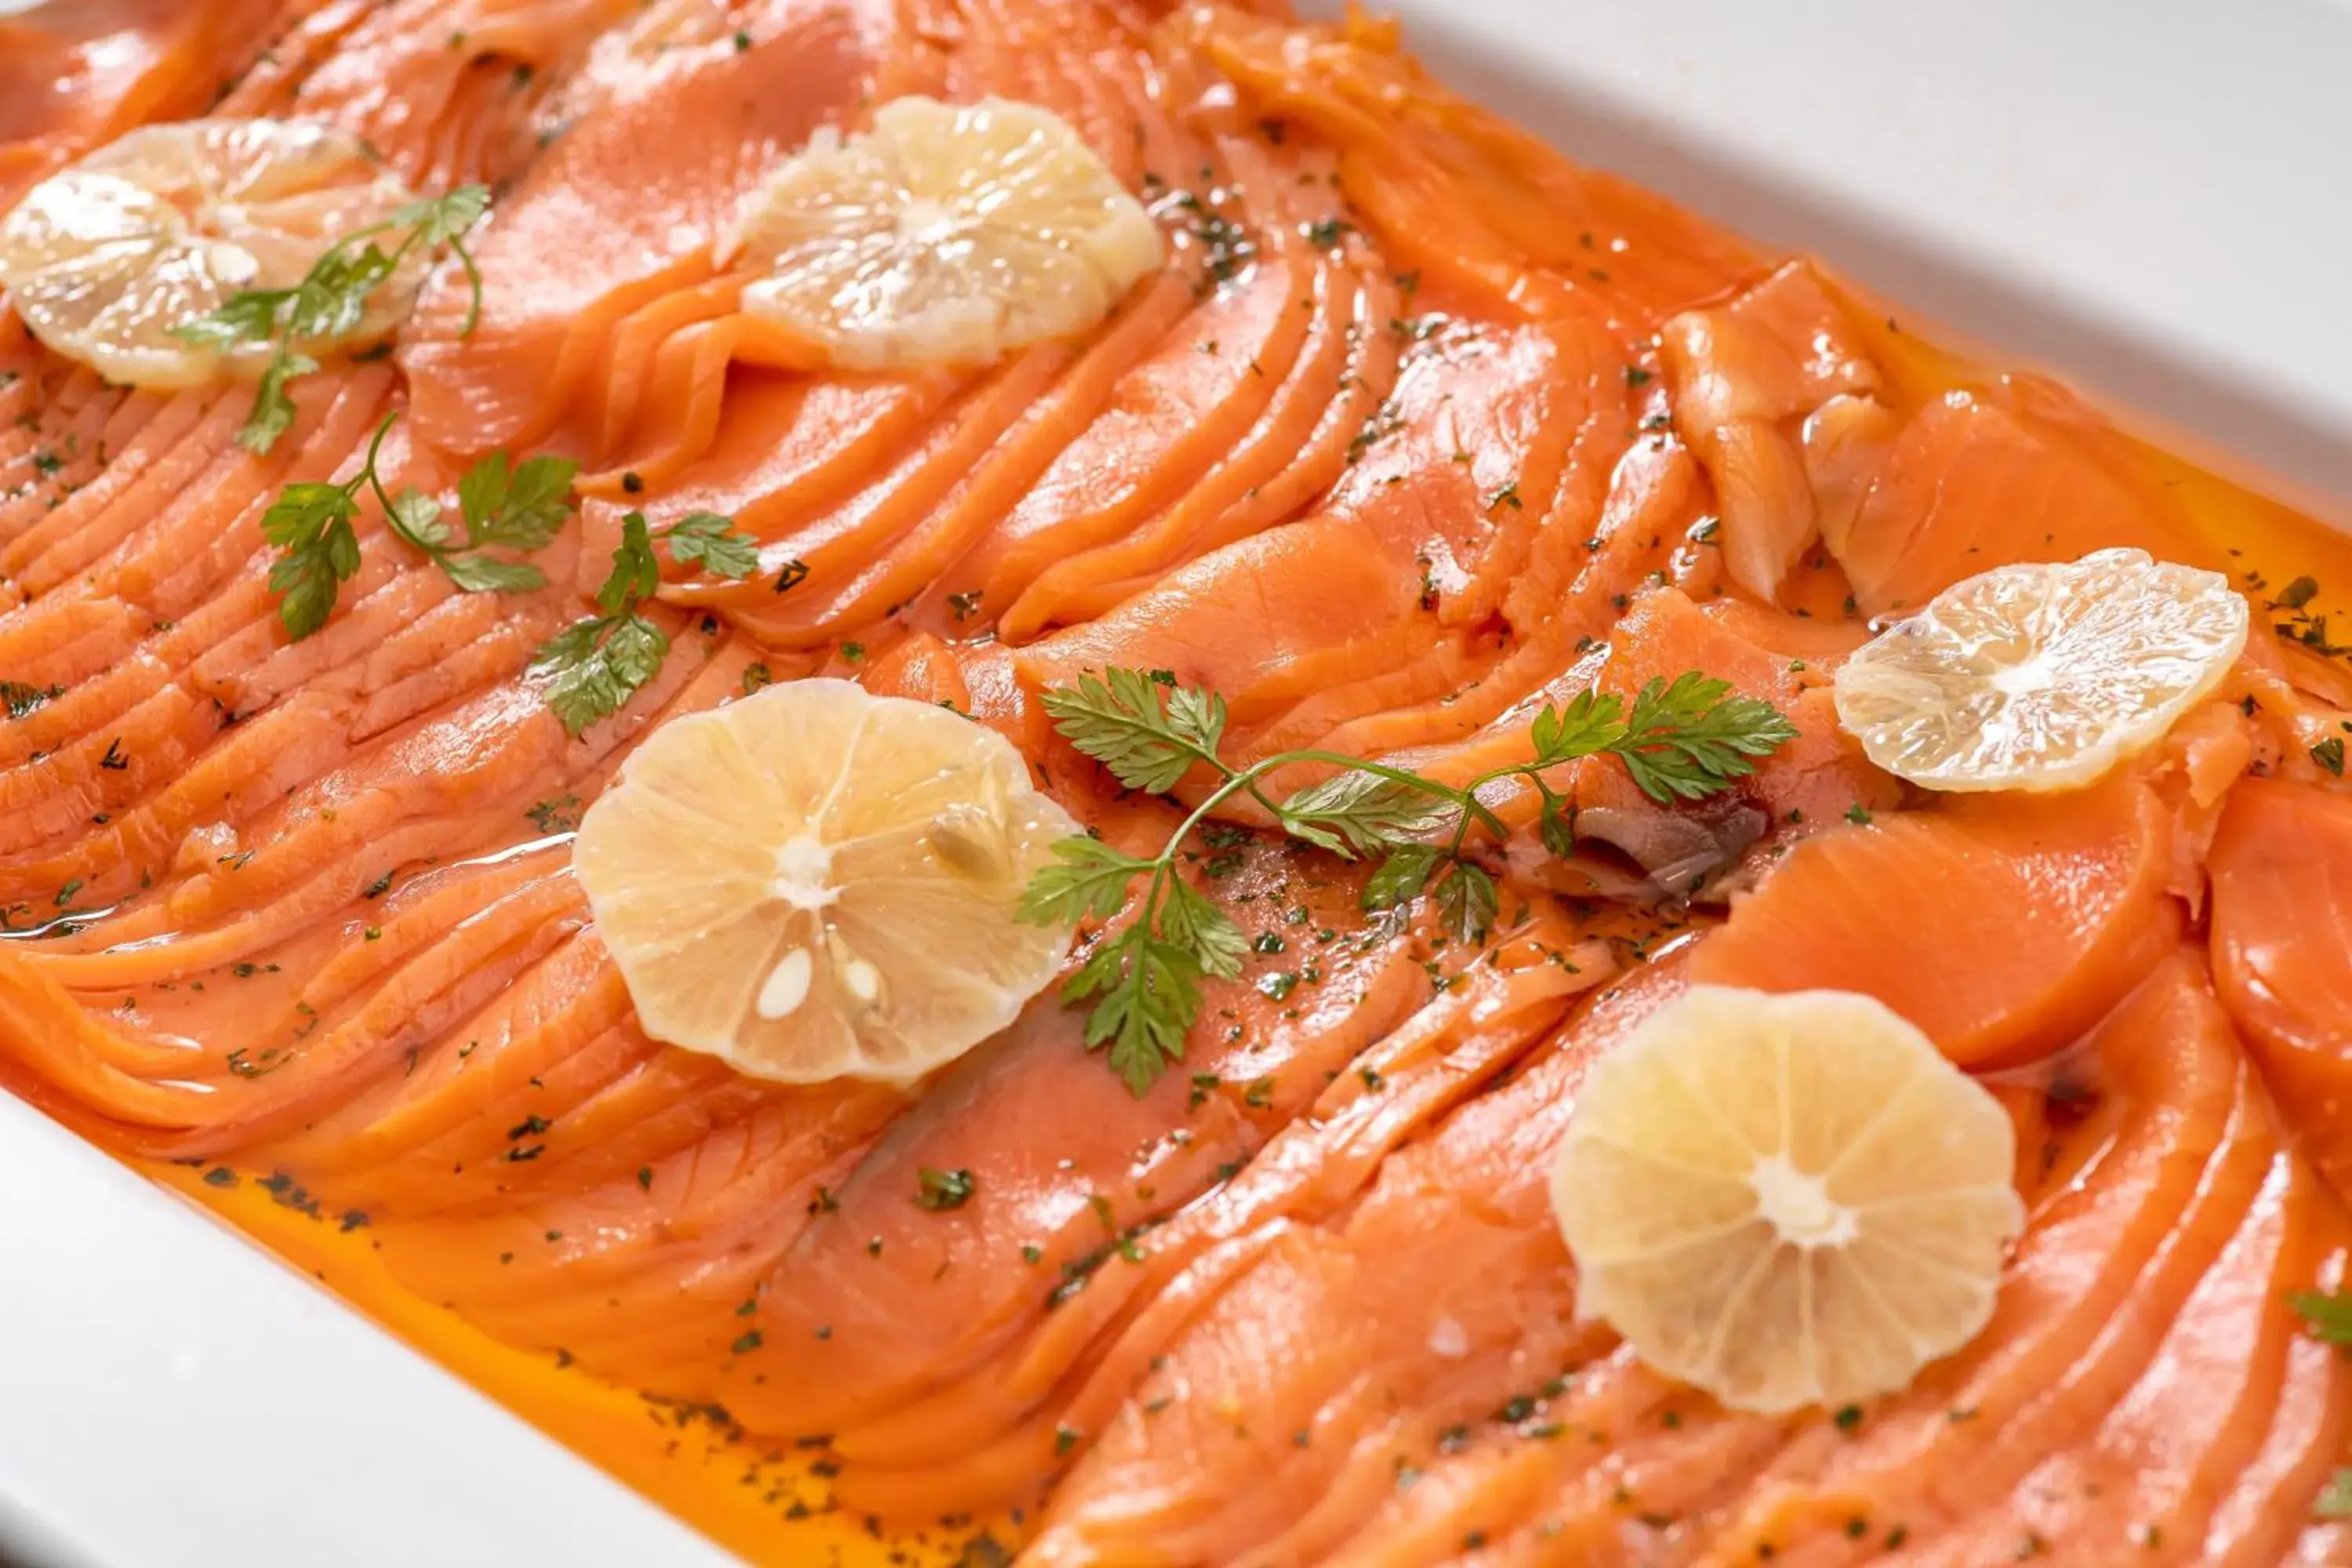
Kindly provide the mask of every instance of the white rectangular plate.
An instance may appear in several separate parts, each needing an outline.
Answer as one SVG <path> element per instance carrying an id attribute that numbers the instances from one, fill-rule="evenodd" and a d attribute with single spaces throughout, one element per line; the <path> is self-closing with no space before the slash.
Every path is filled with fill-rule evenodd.
<path id="1" fill-rule="evenodd" d="M 2307 505 L 2352 500 L 2352 313 L 2341 281 L 2352 226 L 2338 161 L 2352 145 L 2352 10 L 2332 0 L 1995 0 L 1889 5 L 1859 0 L 1687 0 L 1643 6 L 1579 0 L 1400 0 L 1412 47 L 1450 81 L 1593 164 L 1620 172 L 1766 240 L 1818 252 L 1853 279 L 2011 360 L 2039 364 L 2153 420 L 2209 459 L 2227 451 Z M 384 1568 L 527 1562 L 634 1568 L 722 1561 L 719 1552 L 204 1217 L 0 1094 L 0 1557 L 77 1568 Z"/>

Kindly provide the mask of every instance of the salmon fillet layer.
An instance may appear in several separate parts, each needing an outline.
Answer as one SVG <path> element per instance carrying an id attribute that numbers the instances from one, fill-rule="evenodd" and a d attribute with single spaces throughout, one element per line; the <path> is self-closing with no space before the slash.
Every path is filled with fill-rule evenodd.
<path id="1" fill-rule="evenodd" d="M 509 1346 L 709 1417 L 750 1452 L 803 1452 L 834 1509 L 897 1529 L 981 1519 L 1047 1568 L 1631 1563 L 2352 1563 L 2352 1531 L 2325 1516 L 2352 1424 L 2352 1362 L 2307 1332 L 2288 1295 L 2336 1288 L 2352 1237 L 2352 799 L 2323 753 L 2352 690 L 2340 664 L 2262 632 L 2222 689 L 2156 748 L 2087 791 L 1930 799 L 1872 767 L 1835 725 L 1827 683 L 1881 617 L 1989 566 L 2124 545 L 2232 572 L 2267 623 L 2281 613 L 2132 443 L 2047 381 L 1951 373 L 1825 278 L 1564 158 L 1444 90 L 1367 16 L 1306 25 L 1266 5 L 1106 0 L 100 0 L 0 24 L 0 201 L 133 124 L 206 113 L 310 118 L 365 137 L 415 188 L 488 184 L 478 323 L 456 268 L 439 270 L 388 353 L 296 380 L 294 425 L 265 457 L 236 444 L 250 387 L 132 392 L 53 354 L 0 310 L 0 1082 L 109 1149 L 357 1231 L 406 1290 Z M 1134 1097 L 1050 990 L 1011 1027 L 918 1088 L 772 1085 L 646 1037 L 568 867 L 578 816 L 656 724 L 818 673 L 952 707 L 1011 738 L 1062 804 L 1113 843 L 1156 851 L 1179 809 L 1119 789 L 1054 736 L 1038 694 L 1108 665 L 1162 671 L 1223 694 L 1234 761 L 1321 747 L 1461 784 L 1517 755 L 1542 701 L 1701 669 L 1780 708 L 1800 733 L 1728 794 L 1669 810 L 1604 757 L 1569 769 L 1579 853 L 1542 854 L 1531 799 L 1502 797 L 1501 919 L 1469 950 L 1424 909 L 1368 918 L 1359 868 L 1233 816 L 1184 865 L 1254 942 L 1240 978 L 1212 983 L 1180 1068 Z M 1916 1024 L 2014 1113 L 2028 1216 L 1989 1329 L 1902 1392 L 1848 1411 L 1742 1415 L 1653 1373 L 1576 1306 L 1543 1175 L 1591 1062 L 1691 983 L 1870 992 Z M 1169 257 L 1096 331 L 968 370 L 811 374 L 751 316 L 713 242 L 775 159 L 908 93 L 1037 101 L 1072 123 L 1162 227 Z M 323 631 L 288 639 L 257 519 L 286 484 L 349 477 L 390 411 L 382 474 L 436 492 L 488 451 L 572 457 L 583 502 L 530 594 L 462 594 L 362 506 L 359 567 Z M 667 582 L 653 609 L 675 645 L 657 679 L 575 737 L 550 711 L 532 651 L 585 614 L 626 510 L 726 513 L 760 542 L 757 574 Z M 917 1204 L 922 1172 L 970 1172 L 969 1203 Z M 807 1563 L 781 1506 L 759 1555 Z"/>

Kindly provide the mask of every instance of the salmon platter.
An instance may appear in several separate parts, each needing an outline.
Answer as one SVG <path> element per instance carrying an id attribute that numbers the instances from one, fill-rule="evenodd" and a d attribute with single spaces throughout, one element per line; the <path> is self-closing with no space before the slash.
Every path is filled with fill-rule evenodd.
<path id="1" fill-rule="evenodd" d="M 2047 375 L 1986 364 L 1811 258 L 1765 248 L 1518 131 L 1420 68 L 1392 19 L 1233 0 L 52 0 L 0 29 L 0 1089 L 247 1237 L 732 1554 L 774 1565 L 1157 1568 L 2352 1563 L 2352 646 L 2336 644 L 2352 539 L 2146 441 Z"/>

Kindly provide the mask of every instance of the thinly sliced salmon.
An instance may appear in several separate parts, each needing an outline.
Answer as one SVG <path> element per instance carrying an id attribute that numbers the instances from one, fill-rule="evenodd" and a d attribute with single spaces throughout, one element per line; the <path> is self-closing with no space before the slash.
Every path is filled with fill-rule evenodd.
<path id="1" fill-rule="evenodd" d="M 1517 1396 L 1528 1401 L 1511 1425 L 1535 1426 L 1549 1413 L 1538 1389 L 1605 1347 L 1605 1331 L 1573 1324 L 1573 1277 L 1542 1193 L 1541 1166 L 1572 1105 L 1572 1087 L 1591 1058 L 1681 984 L 1673 971 L 1645 971 L 1603 994 L 1576 1027 L 1502 1091 L 1454 1112 L 1433 1140 L 1391 1160 L 1356 1213 L 1324 1226 L 1272 1226 L 1259 1257 L 1193 1312 L 1148 1377 L 1062 1485 L 1030 1554 L 1050 1567 L 1148 1560 L 1174 1564 L 1320 1559 L 1390 1494 L 1405 1467 L 1419 1468 L 1452 1424 L 1488 1419 Z M 1323 1515 L 1308 1531 L 1298 1521 L 1315 1510 Z"/>
<path id="2" fill-rule="evenodd" d="M 141 123 L 196 116 L 249 65 L 271 32 L 316 7 L 316 0 L 229 0 L 197 6 L 165 0 L 51 0 L 0 21 L 0 207 L 13 204 L 23 189 L 67 161 Z"/>
<path id="3" fill-rule="evenodd" d="M 1883 616 L 1984 567 L 2125 543 L 2212 565 L 2208 498 L 2053 384 L 1937 361 L 1831 280 L 1560 156 L 1434 83 L 1373 16 L 1297 23 L 1277 6 L 1013 0 L 293 0 L 181 9 L 108 0 L 1 26 L 0 195 L 132 122 L 197 110 L 315 118 L 363 136 L 419 189 L 489 184 L 478 329 L 459 267 L 442 267 L 387 363 L 331 364 L 294 383 L 295 425 L 267 457 L 236 447 L 247 388 L 132 393 L 52 354 L 0 309 L 0 1081 L 127 1156 L 183 1162 L 199 1195 L 259 1186 L 294 1223 L 342 1233 L 412 1316 L 430 1303 L 610 1405 L 642 1390 L 654 1445 L 707 1429 L 671 1500 L 744 1496 L 753 1556 L 815 1560 L 778 1460 L 807 1443 L 830 1507 L 890 1538 L 1003 1510 L 966 1563 L 995 1562 L 1034 1525 L 1039 1563 L 1325 1565 L 2073 1561 L 2265 1564 L 2345 1559 L 2345 1528 L 2310 1516 L 2352 1433 L 2352 1366 L 2284 1302 L 2345 1277 L 2341 863 L 2352 866 L 2340 753 L 2352 693 L 2323 618 L 2336 584 L 2294 579 L 2251 536 L 2231 576 L 2281 629 L 2130 770 L 2071 796 L 1926 800 L 1869 765 L 1836 722 L 1829 681 Z M 1381 917 L 1360 908 L 1365 868 L 1276 838 L 1245 805 L 1177 859 L 1252 941 L 1156 1089 L 1131 1096 L 1055 996 L 925 1084 L 775 1086 L 647 1037 L 566 864 L 577 820 L 653 725 L 816 673 L 954 710 L 1003 734 L 1090 831 L 1153 855 L 1181 808 L 1117 790 L 1055 732 L 1037 694 L 1112 663 L 1213 687 L 1230 703 L 1230 761 L 1314 746 L 1461 784 L 1523 760 L 1539 706 L 1700 671 L 1783 711 L 1798 735 L 1705 803 L 1652 802 L 1609 756 L 1558 768 L 1576 852 L 1544 846 L 1530 791 L 1491 783 L 1501 910 L 1483 944 L 1444 937 L 1425 900 Z M 1727 1414 L 1582 1322 L 1543 1177 L 1591 1062 L 1687 981 L 1867 991 L 1917 1022 L 2014 1115 L 2030 1221 L 1985 1333 L 1850 1417 Z M 843 374 L 738 305 L 746 272 L 713 244 L 776 157 L 905 93 L 1024 98 L 1063 115 L 1160 224 L 1171 259 L 1094 330 L 973 368 Z M 539 555 L 545 590 L 465 595 L 362 502 L 359 567 L 316 636 L 286 637 L 259 520 L 287 484 L 348 477 L 388 411 L 382 477 L 444 495 L 478 454 L 578 458 L 582 515 Z M 669 560 L 652 615 L 677 644 L 660 674 L 611 720 L 568 736 L 528 666 L 603 583 L 626 513 L 723 512 L 758 542 L 761 570 L 739 584 Z M 939 1171 L 971 1174 L 961 1205 L 918 1201 Z"/>
<path id="4" fill-rule="evenodd" d="M 423 302 L 398 356 L 416 392 L 412 415 L 426 441 L 462 454 L 564 437 L 559 426 L 596 366 L 604 339 L 620 319 L 657 297 L 710 277 L 709 248 L 740 197 L 774 153 L 802 144 L 819 123 L 844 113 L 863 87 L 888 35 L 887 6 L 854 9 L 772 0 L 743 32 L 752 47 L 737 49 L 731 32 L 691 47 L 655 52 L 640 67 L 636 84 L 553 140 L 479 241 L 480 265 L 502 285 L 488 293 L 476 331 L 461 336 L 469 301 L 454 279 Z"/>
<path id="5" fill-rule="evenodd" d="M 1438 86 L 1400 50 L 1395 26 L 1353 11 L 1335 24 L 1302 26 L 1225 5 L 1180 10 L 1171 24 L 1233 79 L 1255 111 L 1297 121 L 1340 149 L 1340 183 L 1390 254 L 1411 271 L 1500 311 L 1576 310 L 1579 297 L 1597 299 L 1638 337 L 1676 310 L 1717 297 L 1758 269 L 1757 253 L 1741 242 L 1605 174 L 1573 166 L 1531 139 Z"/>
<path id="6" fill-rule="evenodd" d="M 1080 1019 L 1048 998 L 1034 1006 L 1025 1025 L 957 1068 L 866 1162 L 765 1287 L 757 1327 L 780 1348 L 815 1344 L 749 1369 L 728 1402 L 768 1430 L 823 1434 L 864 1423 L 964 1372 L 1101 1269 L 1134 1267 L 1118 1254 L 1150 1247 L 1150 1229 L 1252 1153 L 1428 991 L 1418 943 L 1406 934 L 1374 942 L 1316 943 L 1310 933 L 1349 918 L 1357 881 L 1308 870 L 1287 853 L 1268 847 L 1221 879 L 1217 898 L 1263 906 L 1265 931 L 1296 933 L 1300 951 L 1261 955 L 1243 979 L 1216 986 L 1181 1066 L 1139 1101 L 1078 1040 Z M 934 1213 L 917 1203 L 923 1169 L 971 1171 L 977 1195 L 952 1213 Z M 957 1301 L 954 1310 L 908 1311 L 910 1291 Z M 1288 984 L 1259 986 L 1263 974 L 1289 975 Z M 1308 920 L 1288 924 L 1291 909 L 1307 909 Z M 1007 1139 L 1008 1126 L 1037 1131 Z"/>
<path id="7" fill-rule="evenodd" d="M 1807 263 L 1794 261 L 1725 306 L 1685 313 L 1667 322 L 1660 339 L 1678 426 L 1708 472 L 1721 513 L 1726 571 L 1734 583 L 1769 603 L 1820 526 L 1820 505 L 1812 488 L 1809 416 L 1836 399 L 1874 406 L 1880 377 L 1839 306 Z"/>
<path id="8" fill-rule="evenodd" d="M 1583 337 L 1529 330 L 1465 342 L 1454 352 L 1409 363 L 1391 400 L 1358 435 L 1356 458 L 1321 513 L 1232 544 L 1195 562 L 1097 621 L 1045 638 L 1023 651 L 1019 668 L 1037 686 L 1066 684 L 1083 671 L 1110 665 L 1163 668 L 1225 693 L 1238 725 L 1258 725 L 1322 688 L 1401 668 L 1448 616 L 1448 597 L 1474 592 L 1491 554 L 1524 534 L 1535 508 L 1515 488 L 1541 447 L 1565 440 L 1604 386 Z"/>
<path id="9" fill-rule="evenodd" d="M 841 1481 L 843 1498 L 898 1515 L 1018 1500 L 1073 1445 L 1060 1434 L 1099 1431 L 1195 1305 L 1255 1257 L 1276 1225 L 1325 1218 L 1352 1201 L 1391 1152 L 1480 1088 L 1544 1037 L 1576 994 L 1608 980 L 1613 962 L 1604 945 L 1569 941 L 1559 929 L 1538 923 L 1517 930 L 1496 951 L 1499 963 L 1472 965 L 1389 1036 L 1360 1053 L 1298 1120 L 1274 1136 L 1240 1173 L 1139 1240 L 1139 1268 L 1096 1267 L 1076 1293 L 1056 1289 L 1055 1309 L 995 1364 L 877 1423 L 835 1435 L 835 1445 L 851 1462 Z M 929 1466 L 913 1476 L 901 1471 L 910 1459 Z M 1205 1086 L 1195 1077 L 1188 1105 Z"/>
<path id="10" fill-rule="evenodd" d="M 2352 1128 L 2346 1123 L 2352 1095 L 2352 984 L 2342 959 L 2352 944 L 2352 799 L 2318 786 L 2252 780 L 2231 793 L 2211 857 L 2211 940 L 2217 984 L 2308 1157 L 2336 1191 L 2352 1194 Z"/>
<path id="11" fill-rule="evenodd" d="M 2207 565 L 2210 552 L 2188 532 L 2175 505 L 2160 488 L 2100 459 L 2098 428 L 2070 428 L 2089 416 L 2078 406 L 1999 388 L 1948 392 L 1914 413 L 1869 481 L 1839 557 L 1863 611 L 1874 615 L 1915 608 L 1958 579 L 2005 563 L 2073 560 L 2098 548 L 2141 547 L 2161 559 Z"/>
<path id="12" fill-rule="evenodd" d="M 1874 995 L 1923 1028 L 1953 1060 L 1975 1068 L 2024 1061 L 2063 1047 L 2123 997 L 2176 939 L 2181 911 L 2167 893 L 2171 847 L 2168 817 L 2147 785 L 2126 775 L 2086 793 L 1980 803 L 1966 799 L 1930 814 L 1906 814 L 1842 826 L 1794 847 L 1693 960 L 1696 980 L 1777 991 L 1830 987 Z"/>
<path id="13" fill-rule="evenodd" d="M 1752 1562 L 1761 1547 L 1798 1562 L 1867 1562 L 1893 1537 L 1937 1561 L 1978 1561 L 1986 1542 L 1970 1531 L 1972 1514 L 2020 1545 L 2039 1522 L 2053 1530 L 2053 1543 L 2091 1561 L 2127 1522 L 2069 1506 L 2097 1499 L 2049 1497 L 2011 1514 L 2000 1501 L 2043 1458 L 2090 1460 L 2103 1416 L 2127 1428 L 2144 1391 L 2164 1386 L 2167 1326 L 2210 1327 L 2229 1347 L 2197 1352 L 2199 1373 L 2266 1379 L 2265 1363 L 2282 1345 L 2277 1303 L 2234 1274 L 2210 1303 L 2191 1304 L 2242 1226 L 2260 1236 L 2284 1194 L 2308 1178 L 2282 1156 L 2269 1107 L 2191 952 L 2169 961 L 2088 1041 L 2074 1112 L 2052 1129 L 2028 1226 L 1990 1328 L 1966 1351 L 1929 1369 L 1912 1388 L 1840 1431 L 1822 1423 L 1790 1446 L 1730 1510 L 1703 1562 Z M 2229 1475 L 2248 1436 L 2194 1394 L 2200 1412 L 2189 1453 L 2218 1444 L 2207 1484 Z M 2141 1480 L 2195 1484 L 2194 1465 L 2146 1453 Z M 2315 1213 L 2313 1260 L 2341 1246 L 2341 1213 Z M 2225 1326 L 2240 1302 L 2264 1329 Z M 1953 1557 L 1937 1555 L 1954 1529 L 1961 1532 Z"/>

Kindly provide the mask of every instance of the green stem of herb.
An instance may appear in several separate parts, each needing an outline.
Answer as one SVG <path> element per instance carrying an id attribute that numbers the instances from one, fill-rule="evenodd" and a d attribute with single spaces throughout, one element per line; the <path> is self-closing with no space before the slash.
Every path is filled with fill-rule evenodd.
<path id="1" fill-rule="evenodd" d="M 476 263 L 460 237 L 452 236 L 447 242 L 460 264 L 468 281 L 468 309 L 458 335 L 461 340 L 470 338 L 478 324 L 483 291 L 482 279 Z"/>
<path id="2" fill-rule="evenodd" d="M 1236 795 L 1246 793 L 1281 821 L 1285 812 L 1257 785 L 1261 777 L 1284 767 L 1304 763 L 1333 763 L 1349 770 L 1370 773 L 1425 794 L 1449 800 L 1461 808 L 1447 856 L 1456 857 L 1472 823 L 1486 827 L 1497 839 L 1507 837 L 1508 827 L 1475 796 L 1475 788 L 1496 779 L 1531 770 L 1524 767 L 1505 767 L 1479 776 L 1468 790 L 1459 790 L 1402 769 L 1326 751 L 1304 750 L 1276 753 L 1243 770 L 1235 770 L 1213 754 L 1189 745 L 1184 748 L 1224 774 L 1222 782 L 1188 814 L 1154 862 L 1142 907 L 1142 920 L 1153 920 L 1167 877 L 1173 875 L 1174 856 L 1184 842 L 1216 808 Z"/>
<path id="3" fill-rule="evenodd" d="M 458 336 L 470 337 L 478 320 L 483 279 L 461 237 L 452 236 L 446 241 L 462 266 L 468 281 L 468 310 Z M 396 226 L 387 221 L 365 226 L 338 238 L 312 265 L 313 273 L 329 261 L 339 258 L 357 244 L 390 231 Z M 410 226 L 408 234 L 391 254 L 387 274 L 395 273 L 424 231 L 423 224 Z M 279 343 L 277 356 L 282 359 L 291 351 L 294 340 L 290 332 Z"/>
<path id="4" fill-rule="evenodd" d="M 364 478 L 388 521 L 394 515 L 393 499 L 383 487 L 377 468 L 377 459 L 381 446 L 390 429 L 400 416 L 397 409 L 388 411 L 374 432 L 368 448 L 362 475 L 354 479 Z"/>

